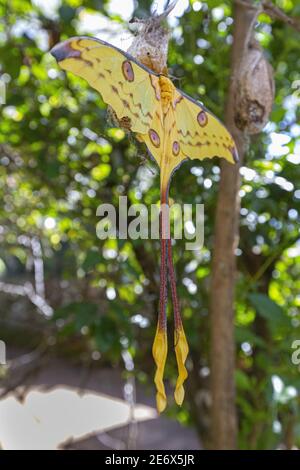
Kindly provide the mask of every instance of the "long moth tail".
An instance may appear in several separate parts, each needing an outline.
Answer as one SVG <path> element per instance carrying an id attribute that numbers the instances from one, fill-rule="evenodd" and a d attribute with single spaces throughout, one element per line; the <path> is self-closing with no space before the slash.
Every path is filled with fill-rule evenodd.
<path id="1" fill-rule="evenodd" d="M 183 385 L 188 375 L 185 365 L 189 350 L 181 319 L 179 303 L 177 293 L 175 272 L 172 257 L 172 243 L 170 235 L 169 200 L 168 194 L 169 190 L 169 184 L 164 184 L 164 180 L 162 177 L 161 192 L 160 231 L 161 253 L 160 278 L 160 289 L 159 312 L 157 328 L 152 350 L 157 369 L 155 375 L 154 381 L 156 385 L 157 391 L 156 399 L 157 403 L 157 408 L 160 413 L 165 409 L 167 402 L 163 379 L 168 347 L 167 342 L 167 320 L 166 316 L 167 294 L 167 277 L 169 276 L 174 314 L 174 345 L 178 369 L 178 376 L 175 389 L 174 396 L 176 403 L 181 406 L 183 402 L 185 393 Z"/>
<path id="2" fill-rule="evenodd" d="M 168 248 L 167 252 L 168 260 L 168 268 L 174 314 L 174 344 L 176 357 L 178 368 L 178 376 L 175 389 L 174 396 L 176 403 L 181 406 L 183 402 L 185 394 L 183 384 L 188 375 L 185 363 L 188 355 L 189 349 L 182 323 L 178 298 L 177 293 L 175 272 L 172 257 L 172 241 L 170 237 L 168 240 Z"/>
<path id="3" fill-rule="evenodd" d="M 163 379 L 168 347 L 167 342 L 167 320 L 166 316 L 167 294 L 167 253 L 168 247 L 167 243 L 168 221 L 166 218 L 166 205 L 168 188 L 161 191 L 160 229 L 161 256 L 160 273 L 160 288 L 159 311 L 156 333 L 152 349 L 152 353 L 157 367 L 154 380 L 157 390 L 156 398 L 157 408 L 160 413 L 166 408 L 167 401 Z"/>

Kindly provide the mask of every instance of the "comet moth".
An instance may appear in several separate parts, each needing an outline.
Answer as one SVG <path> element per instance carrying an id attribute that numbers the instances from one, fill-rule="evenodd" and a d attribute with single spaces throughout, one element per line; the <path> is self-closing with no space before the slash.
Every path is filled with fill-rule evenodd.
<path id="1" fill-rule="evenodd" d="M 161 206 L 169 206 L 169 187 L 172 175 L 184 160 L 222 157 L 231 163 L 237 162 L 238 158 L 234 142 L 230 134 L 217 118 L 201 104 L 175 87 L 167 72 L 167 55 L 168 33 L 161 23 L 170 10 L 163 15 L 154 17 L 147 21 L 140 21 L 142 30 L 127 53 L 102 40 L 89 37 L 74 37 L 56 45 L 51 51 L 61 68 L 83 78 L 101 94 L 103 100 L 113 111 L 119 126 L 135 134 L 137 139 L 146 144 L 148 150 L 160 169 Z M 155 382 L 157 390 L 156 399 L 159 412 L 164 410 L 167 402 L 163 379 L 164 371 L 167 355 L 167 324 L 166 311 L 168 280 L 170 285 L 174 316 L 174 345 L 178 368 L 178 376 L 174 394 L 176 403 L 181 405 L 184 398 L 184 389 L 183 384 L 188 375 L 185 365 L 188 353 L 188 346 L 182 323 L 176 285 L 176 280 L 172 257 L 172 244 L 168 231 L 169 221 L 160 213 L 160 241 L 161 245 L 160 280 L 160 295 L 157 328 L 152 350 L 156 365 Z"/>

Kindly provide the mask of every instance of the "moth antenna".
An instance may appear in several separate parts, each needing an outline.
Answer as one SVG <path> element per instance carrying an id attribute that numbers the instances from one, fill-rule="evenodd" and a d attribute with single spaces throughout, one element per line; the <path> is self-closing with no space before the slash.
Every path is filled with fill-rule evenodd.
<path id="1" fill-rule="evenodd" d="M 174 75 L 170 73 L 168 73 L 168 77 L 174 81 L 182 82 L 182 77 L 177 77 Z"/>
<path id="2" fill-rule="evenodd" d="M 165 19 L 172 11 L 175 7 L 178 2 L 178 0 L 174 0 L 173 2 L 168 1 L 165 11 L 160 15 L 156 18 L 162 19 Z"/>

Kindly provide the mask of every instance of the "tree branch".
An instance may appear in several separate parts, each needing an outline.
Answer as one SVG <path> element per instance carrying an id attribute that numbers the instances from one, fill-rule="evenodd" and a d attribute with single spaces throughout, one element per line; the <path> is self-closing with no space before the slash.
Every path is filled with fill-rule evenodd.
<path id="1" fill-rule="evenodd" d="M 249 4 L 247 0 L 235 0 L 237 4 L 256 11 L 256 16 L 260 13 L 264 13 L 272 19 L 281 21 L 298 31 L 300 31 L 300 19 L 298 18 L 291 17 L 278 7 L 274 5 L 272 1 L 267 0 L 263 0 L 260 5 Z"/>
<path id="2" fill-rule="evenodd" d="M 48 345 L 43 344 L 34 351 L 28 354 L 23 355 L 15 359 L 8 364 L 8 372 L 7 376 L 1 382 L 0 400 L 1 399 L 5 398 L 10 392 L 14 392 L 20 386 L 24 387 L 30 378 L 40 370 L 45 364 L 49 359 L 49 354 L 45 354 L 48 352 Z"/>
<path id="3" fill-rule="evenodd" d="M 236 449 L 237 431 L 237 421 L 235 401 L 235 382 L 234 378 L 235 366 L 234 311 L 234 293 L 236 273 L 236 267 L 235 250 L 238 244 L 238 232 L 240 205 L 239 191 L 240 183 L 239 164 L 234 166 L 223 160 L 221 164 L 221 171 L 220 186 L 217 204 L 215 227 L 214 250 L 212 270 L 210 301 L 211 345 L 210 358 L 211 365 L 212 421 L 211 448 L 216 449 Z M 226 125 L 232 134 L 237 145 L 241 164 L 243 160 L 247 143 L 247 136 L 235 127 L 234 118 L 234 100 L 236 81 L 234 77 L 238 75 L 240 65 L 247 42 L 252 30 L 257 13 L 256 9 L 250 8 L 251 2 L 246 0 L 241 3 L 240 1 L 234 3 L 234 27 L 231 63 L 231 81 L 226 108 Z"/>
<path id="4" fill-rule="evenodd" d="M 273 2 L 267 0 L 263 0 L 262 4 L 263 10 L 263 12 L 267 14 L 270 18 L 275 19 L 282 21 L 298 31 L 300 31 L 300 19 L 294 18 L 289 16 L 283 11 L 278 7 L 272 3 Z"/>
<path id="5" fill-rule="evenodd" d="M 35 284 L 34 286 L 29 282 L 24 283 L 24 285 L 20 285 L 12 284 L 0 281 L 0 291 L 1 291 L 7 294 L 22 296 L 27 297 L 38 309 L 41 313 L 47 317 L 51 317 L 53 313 L 53 308 L 50 306 L 45 297 L 44 268 L 42 249 L 39 239 L 36 237 L 31 237 L 25 234 L 18 236 L 18 243 L 23 246 L 30 248 L 32 254 L 34 269 L 34 274 Z"/>

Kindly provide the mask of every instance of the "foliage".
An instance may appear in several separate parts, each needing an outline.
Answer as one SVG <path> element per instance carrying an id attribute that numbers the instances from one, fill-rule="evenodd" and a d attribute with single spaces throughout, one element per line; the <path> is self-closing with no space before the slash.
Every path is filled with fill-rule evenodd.
<path id="1" fill-rule="evenodd" d="M 101 202 L 112 202 L 117 206 L 119 196 L 128 194 L 131 202 L 156 203 L 159 199 L 158 171 L 153 163 L 142 158 L 144 151 L 122 132 L 108 124 L 106 110 L 101 98 L 82 81 L 59 70 L 47 50 L 59 40 L 89 31 L 84 29 L 86 15 L 100 13 L 98 35 L 103 38 L 108 19 L 114 32 L 124 28 L 124 19 L 109 9 L 109 1 L 91 0 L 64 0 L 55 8 L 42 8 L 39 1 L 20 0 L 2 1 L 0 5 L 0 75 L 7 84 L 6 104 L 0 108 L 0 196 L 3 203 L 0 208 L 1 268 L 3 279 L 11 277 L 11 259 L 18 260 L 18 270 L 24 272 L 29 251 L 19 243 L 20 235 L 37 236 L 41 240 L 45 257 L 47 280 L 83 282 L 94 294 L 91 300 L 88 296 L 57 305 L 53 319 L 61 336 L 84 336 L 91 358 L 96 349 L 103 360 L 111 364 L 119 363 L 122 347 L 128 347 L 134 358 L 138 375 L 152 382 L 153 366 L 150 351 L 155 328 L 159 287 L 157 282 L 159 246 L 156 241 L 110 240 L 101 243 L 96 236 L 96 209 Z M 299 247 L 300 177 L 300 134 L 297 83 L 299 79 L 299 44 L 297 33 L 284 24 L 262 16 L 257 27 L 257 35 L 275 71 L 276 99 L 270 122 L 262 133 L 250 142 L 245 165 L 241 170 L 242 182 L 241 237 L 237 252 L 239 272 L 236 293 L 236 374 L 240 448 L 271 448 L 286 444 L 288 431 L 299 415 L 299 368 L 291 363 L 292 342 L 300 337 L 300 251 Z M 168 412 L 184 423 L 194 423 L 205 438 L 205 410 L 201 404 L 201 393 L 207 388 L 208 362 L 208 297 L 214 217 L 219 177 L 219 165 L 217 161 L 186 162 L 175 174 L 171 186 L 171 197 L 179 203 L 205 203 L 205 246 L 200 252 L 184 251 L 184 241 L 175 241 L 174 254 L 184 322 L 191 349 L 189 362 L 190 376 L 186 401 L 182 409 L 172 407 Z M 191 1 L 189 10 L 176 22 L 169 54 L 170 74 L 178 78 L 176 85 L 192 96 L 199 97 L 221 120 L 228 87 L 232 20 L 231 2 L 208 0 L 204 2 Z M 277 1 L 288 14 L 299 14 L 300 2 Z M 144 15 L 149 11 L 150 1 L 140 1 L 135 14 Z M 170 382 L 176 377 L 174 356 L 166 367 Z M 293 426 L 293 444 L 300 446 L 300 427 Z"/>

